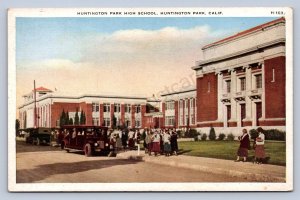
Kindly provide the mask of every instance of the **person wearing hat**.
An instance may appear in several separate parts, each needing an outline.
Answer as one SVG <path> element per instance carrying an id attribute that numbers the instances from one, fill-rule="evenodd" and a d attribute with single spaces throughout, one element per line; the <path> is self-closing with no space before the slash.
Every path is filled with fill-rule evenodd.
<path id="1" fill-rule="evenodd" d="M 237 154 L 237 159 L 235 160 L 236 162 L 240 161 L 240 157 L 243 157 L 243 160 L 241 161 L 246 162 L 247 160 L 248 154 L 248 150 L 250 146 L 250 141 L 249 134 L 248 134 L 246 129 L 243 129 L 242 132 L 243 132 L 242 136 L 239 136 L 238 138 L 240 142 L 240 144 Z"/>
<path id="2" fill-rule="evenodd" d="M 260 126 L 258 129 L 257 127 L 258 136 L 255 140 L 255 160 L 257 164 L 262 164 L 262 163 L 265 158 L 265 151 L 264 147 L 265 135 L 263 134 L 263 130 Z"/>

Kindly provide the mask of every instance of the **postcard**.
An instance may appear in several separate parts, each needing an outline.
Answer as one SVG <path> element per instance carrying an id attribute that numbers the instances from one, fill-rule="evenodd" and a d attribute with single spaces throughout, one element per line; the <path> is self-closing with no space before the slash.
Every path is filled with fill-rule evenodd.
<path id="1" fill-rule="evenodd" d="M 11 192 L 112 191 L 293 191 L 293 10 L 287 7 L 230 7 L 177 8 L 25 8 L 12 8 L 8 10 L 8 188 Z"/>

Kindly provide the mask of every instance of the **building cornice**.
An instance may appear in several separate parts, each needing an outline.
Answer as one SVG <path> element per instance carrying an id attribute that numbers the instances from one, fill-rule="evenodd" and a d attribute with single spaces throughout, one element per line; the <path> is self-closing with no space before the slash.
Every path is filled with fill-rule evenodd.
<path id="1" fill-rule="evenodd" d="M 119 99 L 128 99 L 139 100 L 143 100 L 147 101 L 147 99 L 146 97 L 142 97 L 126 96 L 108 95 L 83 95 L 76 97 L 69 96 L 57 95 L 58 96 L 54 95 L 50 94 L 52 95 L 46 95 L 41 97 L 36 100 L 36 102 L 38 102 L 42 101 L 46 99 L 70 99 L 77 100 L 85 98 L 102 98 Z M 20 109 L 24 107 L 33 103 L 34 103 L 34 100 L 32 100 L 18 107 L 18 109 Z"/>
<path id="2" fill-rule="evenodd" d="M 240 51 L 234 53 L 219 57 L 207 60 L 197 62 L 197 66 L 192 67 L 193 70 L 197 70 L 203 67 L 203 66 L 215 63 L 224 61 L 225 60 L 234 58 L 240 56 L 258 51 L 268 47 L 273 46 L 279 44 L 285 44 L 285 38 L 279 38 L 281 39 L 274 40 L 270 42 L 265 43 Z"/>

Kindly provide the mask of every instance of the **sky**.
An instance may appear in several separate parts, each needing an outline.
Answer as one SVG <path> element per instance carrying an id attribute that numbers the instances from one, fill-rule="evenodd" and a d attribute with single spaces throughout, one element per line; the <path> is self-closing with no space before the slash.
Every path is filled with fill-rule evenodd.
<path id="1" fill-rule="evenodd" d="M 140 96 L 149 97 L 154 95 L 158 97 L 162 93 L 179 91 L 195 86 L 195 74 L 191 67 L 195 65 L 196 61 L 201 60 L 202 56 L 201 48 L 205 45 L 241 31 L 275 19 L 263 17 L 241 18 L 236 17 L 210 18 L 197 17 L 193 18 L 178 18 L 174 17 L 154 18 L 149 17 L 119 18 L 111 18 L 107 17 L 99 18 L 37 18 L 19 17 L 16 21 L 16 47 L 17 81 L 17 106 L 23 104 L 22 95 L 29 93 L 33 88 L 33 80 L 36 80 L 36 87 L 42 86 L 54 90 L 59 94 L 77 96 L 85 94 L 111 94 L 129 96 Z"/>

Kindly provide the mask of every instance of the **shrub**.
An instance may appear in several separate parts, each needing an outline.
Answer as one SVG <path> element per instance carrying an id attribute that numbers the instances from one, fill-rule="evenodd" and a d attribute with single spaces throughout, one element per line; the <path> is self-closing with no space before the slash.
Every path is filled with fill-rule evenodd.
<path id="1" fill-rule="evenodd" d="M 177 136 L 180 138 L 182 138 L 184 136 L 184 132 L 180 130 L 175 131 L 177 132 Z"/>
<path id="2" fill-rule="evenodd" d="M 249 131 L 251 138 L 252 139 L 256 139 L 258 137 L 258 133 L 256 129 L 252 129 Z"/>
<path id="3" fill-rule="evenodd" d="M 286 139 L 286 133 L 285 131 L 281 131 L 277 129 L 270 129 L 268 130 L 264 130 L 265 138 L 267 140 L 274 140 L 285 141 Z M 257 130 L 253 129 L 252 128 L 249 132 L 251 136 L 251 139 L 255 139 L 258 135 L 258 134 Z"/>
<path id="4" fill-rule="evenodd" d="M 194 138 L 198 136 L 199 134 L 196 129 L 190 129 L 186 134 L 185 136 L 189 138 Z"/>
<path id="5" fill-rule="evenodd" d="M 281 131 L 277 129 L 272 129 L 268 130 L 265 130 L 264 132 L 266 141 L 267 140 L 274 140 L 285 141 L 286 139 L 286 133 L 285 131 Z"/>
<path id="6" fill-rule="evenodd" d="M 213 127 L 211 127 L 209 135 L 209 140 L 216 140 L 216 135 L 215 131 Z"/>
<path id="7" fill-rule="evenodd" d="M 207 138 L 207 134 L 203 133 L 205 134 L 202 134 L 201 139 L 202 140 L 206 140 Z"/>
<path id="8" fill-rule="evenodd" d="M 232 133 L 231 133 L 227 135 L 227 140 L 229 141 L 233 141 L 235 137 Z"/>
<path id="9" fill-rule="evenodd" d="M 220 133 L 218 137 L 218 140 L 221 140 L 219 141 L 224 140 L 225 136 L 225 134 L 224 133 Z"/>

